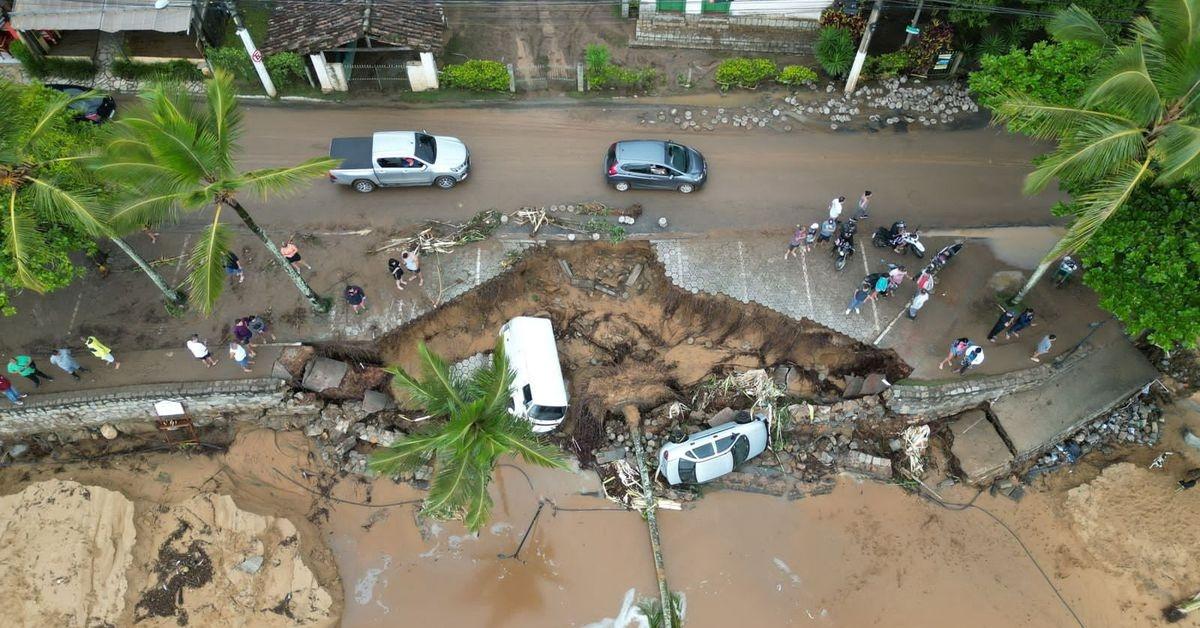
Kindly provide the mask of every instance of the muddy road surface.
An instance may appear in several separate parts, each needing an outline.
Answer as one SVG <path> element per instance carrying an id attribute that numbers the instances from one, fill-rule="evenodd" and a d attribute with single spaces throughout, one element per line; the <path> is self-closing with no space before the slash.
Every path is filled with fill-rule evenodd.
<path id="1" fill-rule="evenodd" d="M 597 200 L 613 206 L 641 202 L 651 217 L 668 216 L 675 229 L 697 232 L 725 228 L 774 228 L 817 219 L 835 194 L 846 195 L 848 208 L 867 187 L 875 192 L 871 212 L 882 221 L 904 217 L 911 225 L 948 227 L 1047 223 L 1054 194 L 1025 197 L 1019 192 L 1031 158 L 1046 148 L 993 128 L 911 133 L 780 133 L 726 129 L 701 135 L 637 125 L 635 112 L 659 108 L 584 107 L 436 108 L 429 109 L 246 107 L 243 165 L 250 167 L 276 166 L 327 153 L 331 137 L 368 135 L 377 130 L 421 129 L 461 138 L 473 153 L 470 179 L 449 192 L 431 188 L 388 189 L 363 195 L 320 178 L 295 198 L 264 203 L 256 200 L 250 208 L 260 221 L 278 229 L 385 228 L 429 218 L 460 220 L 488 207 L 508 211 L 524 206 Z M 691 196 L 667 191 L 616 192 L 603 181 L 602 159 L 612 141 L 633 138 L 673 139 L 697 147 L 710 162 L 710 183 Z"/>

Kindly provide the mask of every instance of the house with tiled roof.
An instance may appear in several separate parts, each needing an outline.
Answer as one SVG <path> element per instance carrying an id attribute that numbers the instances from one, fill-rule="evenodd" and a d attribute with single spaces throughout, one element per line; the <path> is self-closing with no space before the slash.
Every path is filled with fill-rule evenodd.
<path id="1" fill-rule="evenodd" d="M 435 55 L 442 53 L 446 27 L 442 5 L 435 0 L 342 0 L 326 3 L 315 3 L 310 0 L 276 0 L 268 25 L 265 42 L 260 46 L 263 53 L 269 54 L 287 51 L 299 53 L 308 59 L 323 91 L 346 91 L 351 84 L 382 88 L 409 87 L 415 91 L 438 88 Z"/>

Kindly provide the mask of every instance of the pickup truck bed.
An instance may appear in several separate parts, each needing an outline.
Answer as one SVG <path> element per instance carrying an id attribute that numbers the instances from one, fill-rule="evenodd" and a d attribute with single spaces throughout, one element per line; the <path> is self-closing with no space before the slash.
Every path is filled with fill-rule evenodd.
<path id="1" fill-rule="evenodd" d="M 351 138 L 336 138 L 332 139 L 329 152 L 331 158 L 344 160 L 336 169 L 372 169 L 372 151 L 373 139 L 369 137 L 355 137 Z"/>

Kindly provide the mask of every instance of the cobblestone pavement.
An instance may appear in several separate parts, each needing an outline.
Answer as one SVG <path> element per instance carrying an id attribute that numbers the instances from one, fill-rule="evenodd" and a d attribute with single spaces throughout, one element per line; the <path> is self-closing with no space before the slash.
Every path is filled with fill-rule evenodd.
<path id="1" fill-rule="evenodd" d="M 786 239 L 761 237 L 754 239 L 713 238 L 661 240 L 653 242 L 656 252 L 673 283 L 689 291 L 724 294 L 743 302 L 756 302 L 795 319 L 809 319 L 870 344 L 900 311 L 911 295 L 911 284 L 903 285 L 896 296 L 866 303 L 859 314 L 844 314 L 850 298 L 865 275 L 886 269 L 880 262 L 881 255 L 877 249 L 866 249 L 860 240 L 858 252 L 841 272 L 836 271 L 828 244 L 787 260 L 783 260 Z"/>

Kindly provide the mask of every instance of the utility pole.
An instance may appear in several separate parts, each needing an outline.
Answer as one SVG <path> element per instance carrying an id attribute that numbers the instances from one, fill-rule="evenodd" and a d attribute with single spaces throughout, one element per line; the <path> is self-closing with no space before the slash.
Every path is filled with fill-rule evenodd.
<path id="1" fill-rule="evenodd" d="M 907 46 L 910 44 L 915 33 L 912 32 L 917 26 L 923 6 L 924 0 L 918 0 L 918 2 L 913 19 L 912 20 L 905 39 L 904 45 Z"/>
<path id="2" fill-rule="evenodd" d="M 267 95 L 272 98 L 276 97 L 277 93 L 270 76 L 263 62 L 263 55 L 256 47 L 249 32 L 245 27 L 241 18 L 232 0 L 226 0 L 225 5 L 235 24 L 235 31 L 242 41 Z"/>
<path id="3" fill-rule="evenodd" d="M 846 83 L 845 95 L 850 96 L 854 91 L 866 58 L 870 40 L 879 18 L 883 4 L 883 0 L 876 0 L 863 33 L 862 38 Z"/>

